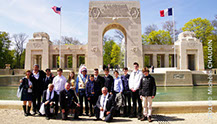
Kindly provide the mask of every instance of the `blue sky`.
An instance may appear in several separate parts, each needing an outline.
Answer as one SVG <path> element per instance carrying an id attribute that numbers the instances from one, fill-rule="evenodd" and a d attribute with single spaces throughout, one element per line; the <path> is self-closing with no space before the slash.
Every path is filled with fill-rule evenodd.
<path id="1" fill-rule="evenodd" d="M 11 35 L 17 33 L 26 33 L 31 39 L 34 32 L 47 32 L 50 36 L 51 40 L 59 39 L 59 15 L 55 14 L 51 8 L 53 6 L 62 6 L 62 36 L 68 36 L 75 37 L 84 43 L 87 43 L 88 35 L 88 14 L 89 0 L 0 0 L 0 31 L 6 31 Z M 185 23 L 191 19 L 199 17 L 203 18 L 207 18 L 209 20 L 213 20 L 215 15 L 217 14 L 217 0 L 140 0 L 141 7 L 141 11 L 142 31 L 143 33 L 146 26 L 152 24 L 156 24 L 161 30 L 162 23 L 168 20 L 172 20 L 172 17 L 160 17 L 159 11 L 171 7 L 175 7 L 175 19 L 177 23 L 176 27 L 179 28 L 183 27 Z"/>

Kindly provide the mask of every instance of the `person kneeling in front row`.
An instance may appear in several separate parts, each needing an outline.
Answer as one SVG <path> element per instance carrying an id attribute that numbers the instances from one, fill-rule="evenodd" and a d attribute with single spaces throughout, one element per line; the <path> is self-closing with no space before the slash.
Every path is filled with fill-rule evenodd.
<path id="1" fill-rule="evenodd" d="M 74 119 L 79 119 L 78 114 L 80 106 L 80 103 L 79 105 L 77 97 L 75 93 L 71 88 L 70 90 L 70 83 L 67 82 L 65 85 L 65 89 L 60 92 L 60 96 L 59 97 L 60 101 L 60 105 L 62 114 L 62 120 L 66 120 L 69 118 L 67 117 L 70 111 L 72 111 L 72 109 L 75 109 Z"/>
<path id="2" fill-rule="evenodd" d="M 49 84 L 48 87 L 48 89 L 43 92 L 42 105 L 44 105 L 44 107 L 46 118 L 48 121 L 51 117 L 53 112 L 52 112 L 55 108 L 55 117 L 57 116 L 58 112 L 58 96 L 56 92 L 55 90 L 54 92 L 54 86 L 53 84 Z"/>
<path id="3" fill-rule="evenodd" d="M 96 120 L 101 120 L 105 117 L 104 121 L 105 120 L 107 122 L 108 122 L 112 121 L 115 110 L 115 103 L 113 95 L 108 93 L 108 89 L 105 87 L 103 87 L 102 90 L 102 95 L 100 96 L 99 97 L 97 101 L 96 106 L 94 108 L 95 112 Z"/>

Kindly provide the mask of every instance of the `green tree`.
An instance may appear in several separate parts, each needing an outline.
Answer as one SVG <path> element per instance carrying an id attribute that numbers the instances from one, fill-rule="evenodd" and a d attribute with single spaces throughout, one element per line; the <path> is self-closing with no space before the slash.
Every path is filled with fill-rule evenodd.
<path id="1" fill-rule="evenodd" d="M 121 51 L 119 46 L 115 43 L 114 45 L 113 43 L 111 54 L 112 61 L 111 59 L 111 65 L 116 66 L 114 65 L 119 65 L 121 61 Z"/>
<path id="2" fill-rule="evenodd" d="M 168 44 L 166 45 L 172 44 L 172 39 L 169 32 L 168 31 L 160 30 L 158 31 L 152 31 L 148 34 L 150 35 L 145 35 L 143 34 L 142 36 L 143 44 L 147 45 L 151 45 L 155 44 L 157 45 L 161 45 Z"/>
<path id="3" fill-rule="evenodd" d="M 4 32 L 1 32 L 0 30 L 0 68 L 5 68 L 5 64 L 12 64 L 13 62 L 13 55 L 12 51 L 9 50 L 9 49 L 11 45 L 11 41 L 8 33 Z"/>
<path id="4" fill-rule="evenodd" d="M 217 53 L 217 35 L 210 35 L 212 36 L 208 37 L 208 40 L 212 40 L 211 44 L 212 48 L 212 60 L 213 68 L 217 68 L 217 56 L 214 54 Z M 208 61 L 208 45 L 204 45 L 206 46 L 203 46 L 204 58 L 205 69 L 206 67 L 207 69 Z"/>
<path id="5" fill-rule="evenodd" d="M 216 44 L 217 46 L 216 39 L 217 41 L 216 34 L 214 32 L 214 28 L 215 24 L 213 21 L 212 24 L 209 20 L 205 19 L 203 19 L 199 17 L 199 18 L 192 19 L 188 22 L 186 23 L 182 29 L 184 31 L 191 31 L 195 33 L 196 34 L 196 38 L 200 39 L 200 41 L 201 41 L 203 45 L 204 55 L 204 60 L 205 68 L 207 68 L 208 54 L 208 49 L 207 51 L 208 45 L 208 41 L 211 40 L 212 40 L 213 56 L 213 63 L 214 67 L 217 67 L 216 60 L 217 62 L 217 56 L 215 54 L 217 51 L 216 52 L 217 47 Z"/>
<path id="6" fill-rule="evenodd" d="M 199 18 L 192 19 L 188 22 L 186 23 L 182 29 L 184 31 L 191 31 L 195 33 L 196 34 L 196 38 L 199 38 L 205 47 L 207 45 L 207 41 L 208 37 L 212 35 L 214 28 L 209 20 L 205 19 L 203 19 L 199 17 Z"/>
<path id="7" fill-rule="evenodd" d="M 111 59 L 112 61 L 111 54 L 112 48 L 115 43 L 113 40 L 108 40 L 110 41 L 105 41 L 105 43 L 103 47 L 103 51 L 104 49 L 103 54 L 103 64 L 107 66 L 109 64 L 111 64 Z"/>

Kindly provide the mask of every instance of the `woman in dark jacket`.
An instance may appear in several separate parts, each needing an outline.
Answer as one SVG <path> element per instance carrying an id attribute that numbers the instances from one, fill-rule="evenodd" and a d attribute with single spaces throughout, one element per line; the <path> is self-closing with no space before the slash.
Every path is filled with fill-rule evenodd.
<path id="1" fill-rule="evenodd" d="M 32 100 L 32 82 L 30 80 L 31 71 L 29 70 L 27 70 L 26 73 L 26 77 L 25 77 L 20 81 L 21 83 L 19 87 L 21 90 L 22 88 L 21 97 L 21 101 L 23 101 L 23 105 L 24 115 L 27 116 L 31 115 L 30 112 Z M 26 106 L 28 100 L 28 109 L 26 112 Z"/>
<path id="2" fill-rule="evenodd" d="M 148 121 L 151 122 L 152 120 L 151 121 L 152 107 L 152 100 L 155 96 L 156 94 L 156 86 L 154 77 L 152 77 L 149 73 L 149 69 L 147 68 L 145 68 L 142 70 L 144 74 L 142 78 L 141 79 L 139 90 L 140 99 L 142 100 L 144 108 L 143 109 L 143 118 L 140 120 L 142 121 L 148 118 Z"/>

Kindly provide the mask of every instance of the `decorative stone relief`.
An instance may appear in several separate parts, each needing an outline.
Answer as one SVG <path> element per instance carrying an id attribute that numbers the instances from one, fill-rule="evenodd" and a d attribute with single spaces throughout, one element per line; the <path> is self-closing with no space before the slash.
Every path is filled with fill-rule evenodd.
<path id="1" fill-rule="evenodd" d="M 48 34 L 44 32 L 37 32 L 33 34 L 33 38 L 38 38 L 42 39 L 45 38 L 49 40 L 50 38 Z"/>
<path id="2" fill-rule="evenodd" d="M 34 48 L 40 48 L 41 46 L 41 44 L 37 43 L 33 43 Z"/>
<path id="3" fill-rule="evenodd" d="M 138 18 L 140 15 L 140 9 L 135 7 L 133 7 L 132 9 L 131 7 L 130 14 L 132 17 L 133 18 Z"/>
<path id="4" fill-rule="evenodd" d="M 90 10 L 90 17 L 97 18 L 99 17 L 101 13 L 100 8 L 94 7 L 92 8 L 90 8 L 89 12 Z"/>
<path id="5" fill-rule="evenodd" d="M 97 47 L 95 46 L 90 50 L 93 52 L 97 52 Z"/>
<path id="6" fill-rule="evenodd" d="M 131 50 L 133 52 L 137 52 L 138 51 L 138 47 L 134 46 L 136 47 L 132 47 Z"/>

